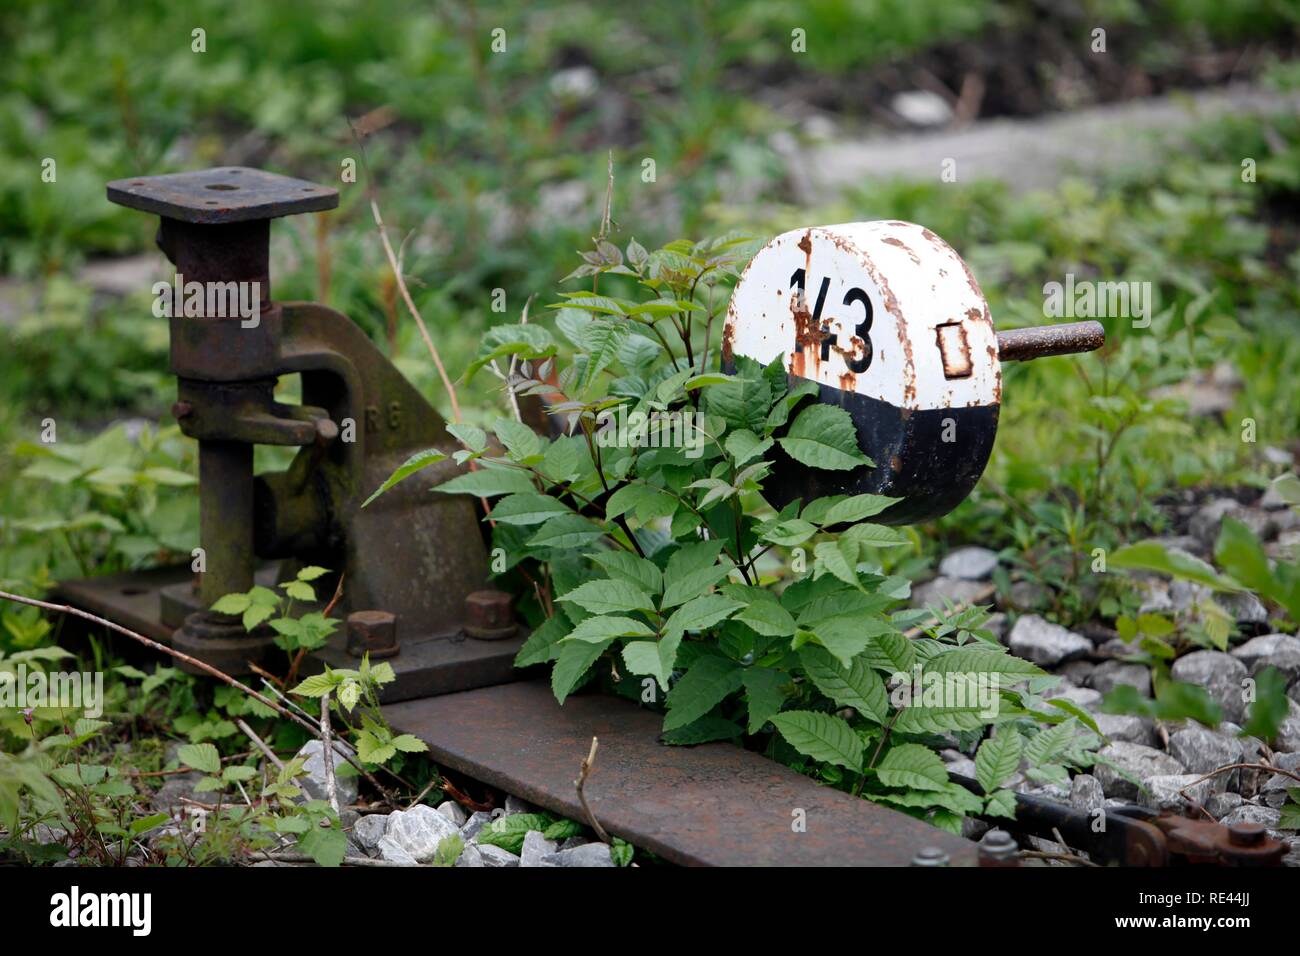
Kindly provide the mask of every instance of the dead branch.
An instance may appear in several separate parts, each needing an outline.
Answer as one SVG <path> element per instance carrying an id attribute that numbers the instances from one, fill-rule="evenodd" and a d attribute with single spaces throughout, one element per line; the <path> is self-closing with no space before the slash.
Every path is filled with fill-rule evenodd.
<path id="1" fill-rule="evenodd" d="M 586 781 L 593 766 L 598 747 L 598 739 L 593 736 L 589 754 L 581 763 L 579 776 L 574 783 L 579 801 L 592 828 L 603 843 L 612 846 L 611 840 L 596 818 L 587 801 L 584 790 Z"/>
<path id="2" fill-rule="evenodd" d="M 269 747 L 247 724 L 242 718 L 236 718 L 234 723 L 258 748 L 279 771 L 283 769 L 283 763 Z"/>
<path id="3" fill-rule="evenodd" d="M 323 745 L 322 758 L 326 781 L 326 793 L 328 801 L 336 814 L 340 812 L 337 789 L 337 784 L 334 767 L 334 752 L 332 742 L 332 730 L 329 715 L 330 709 L 329 694 L 327 693 L 321 697 L 320 708 L 320 735 Z"/>

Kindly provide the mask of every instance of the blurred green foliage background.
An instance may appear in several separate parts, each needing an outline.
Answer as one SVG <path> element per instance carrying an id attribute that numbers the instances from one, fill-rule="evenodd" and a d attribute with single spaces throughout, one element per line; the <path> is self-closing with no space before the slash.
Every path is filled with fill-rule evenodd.
<path id="1" fill-rule="evenodd" d="M 918 221 L 939 233 L 970 261 L 1001 326 L 1042 322 L 1041 284 L 1065 273 L 1158 282 L 1162 310 L 1148 336 L 1127 336 L 1116 322 L 1104 356 L 1009 369 L 1002 431 L 988 480 L 966 505 L 927 532 L 908 570 L 921 571 L 939 544 L 972 538 L 1022 553 L 1027 572 L 1068 587 L 1071 552 L 1163 527 L 1156 501 L 1182 487 L 1262 484 L 1269 472 L 1256 449 L 1300 435 L 1295 237 L 1300 194 L 1300 133 L 1294 116 L 1217 122 L 1154 168 L 1101 182 L 1068 181 L 1053 191 L 1021 197 L 991 183 L 900 182 L 853 190 L 817 209 L 791 204 L 786 164 L 770 136 L 794 130 L 802 106 L 852 127 L 878 120 L 882 98 L 923 73 L 956 90 L 969 70 L 986 70 L 985 116 L 1019 115 L 1225 81 L 1243 56 L 1272 58 L 1255 80 L 1292 85 L 1300 5 L 1282 0 L 1084 0 L 1064 5 L 1015 0 L 674 1 L 641 9 L 605 2 L 414 3 L 409 0 L 322 0 L 314 3 L 8 2 L 0 13 L 0 305 L 9 302 L 0 325 L 0 578 L 34 589 L 53 576 L 136 566 L 183 553 L 193 538 L 193 494 L 174 474 L 192 471 L 192 449 L 165 425 L 174 387 L 165 372 L 165 328 L 148 314 L 148 284 L 122 297 L 94 293 L 79 271 L 88 262 L 151 251 L 155 221 L 105 201 L 106 180 L 225 164 L 255 165 L 341 187 L 338 211 L 281 222 L 272 232 L 277 297 L 323 299 L 358 321 L 444 411 L 448 404 L 399 299 L 365 202 L 367 168 L 414 294 L 454 375 L 467 365 L 486 327 L 547 303 L 598 227 L 609 155 L 613 153 L 615 241 L 652 244 L 732 230 L 760 237 L 805 224 L 890 217 Z M 1243 383 L 1228 413 L 1197 419 L 1157 389 L 1187 381 L 1226 361 Z M 1064 57 L 1103 22 L 1121 75 Z M 490 421 L 501 399 L 485 376 L 461 393 L 468 417 Z M 339 182 L 344 162 L 363 158 L 348 119 L 370 129 L 360 183 Z M 56 455 L 38 444 L 40 422 L 52 416 L 69 443 Z M 1240 157 L 1259 157 L 1259 182 L 1240 181 Z M 1259 444 L 1240 441 L 1241 418 L 1258 420 Z M 1084 596 L 1052 609 L 1065 617 L 1091 610 Z M 57 159 L 57 184 L 39 181 L 42 158 Z M 791 30 L 806 30 L 809 53 L 792 53 Z M 492 312 L 493 290 L 505 289 L 506 314 Z M 193 52 L 193 30 L 203 29 L 206 52 Z M 645 158 L 655 161 L 655 182 L 642 180 Z M 496 29 L 504 30 L 505 52 L 490 49 Z"/>

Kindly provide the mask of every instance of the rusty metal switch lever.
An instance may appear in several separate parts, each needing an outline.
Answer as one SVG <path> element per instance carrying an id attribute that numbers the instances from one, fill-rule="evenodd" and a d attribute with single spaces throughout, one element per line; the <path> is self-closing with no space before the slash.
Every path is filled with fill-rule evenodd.
<path id="1" fill-rule="evenodd" d="M 1098 832 L 1094 815 L 1044 798 L 1016 793 L 1016 813 L 1014 822 L 999 818 L 988 820 L 999 827 L 1049 840 L 1056 840 L 1058 834 L 1074 849 L 1085 851 L 1096 862 L 1143 867 L 1203 864 L 1227 866 L 1278 866 L 1288 847 L 1270 836 L 1262 827 L 1250 824 L 1224 825 L 1211 820 L 1199 820 L 1137 806 L 1106 808 L 1106 827 Z M 983 793 L 975 779 L 952 773 L 949 778 L 976 794 Z"/>
<path id="2" fill-rule="evenodd" d="M 488 580 L 487 554 L 474 504 L 464 496 L 432 495 L 431 489 L 462 470 L 450 460 L 423 470 L 362 511 L 362 501 L 411 454 L 435 447 L 450 455 L 457 446 L 437 412 L 352 321 L 320 304 L 273 302 L 269 266 L 270 219 L 337 207 L 336 189 L 241 166 L 109 182 L 110 201 L 160 216 L 158 245 L 176 269 L 177 310 L 169 312 L 170 367 L 179 384 L 174 412 L 183 432 L 199 442 L 200 541 L 207 564 L 196 585 L 160 588 L 159 627 L 171 627 L 175 646 L 232 674 L 246 673 L 269 653 L 273 634 L 247 634 L 239 620 L 208 610 L 219 597 L 252 588 L 260 561 L 280 559 L 279 579 L 291 578 L 306 563 L 330 568 L 346 582 L 338 613 L 352 617 L 320 660 L 347 667 L 347 652 L 398 655 L 400 627 L 403 653 L 393 660 L 400 684 L 408 670 L 416 675 L 399 694 L 462 689 L 509 678 L 516 641 L 429 641 L 431 637 L 460 635 L 470 613 L 466 599 Z M 258 444 L 300 447 L 288 470 L 254 475 L 253 448 Z M 277 382 L 286 375 L 300 375 L 302 404 L 289 406 L 274 399 Z M 489 637 L 512 633 L 513 621 L 492 620 Z M 317 582 L 320 593 L 334 587 L 336 579 Z"/>
<path id="3" fill-rule="evenodd" d="M 1105 340 L 1104 327 L 1094 320 L 1053 325 L 1001 331 L 997 333 L 998 354 L 1001 361 L 1022 361 L 1051 356 L 1089 352 L 1101 348 Z"/>

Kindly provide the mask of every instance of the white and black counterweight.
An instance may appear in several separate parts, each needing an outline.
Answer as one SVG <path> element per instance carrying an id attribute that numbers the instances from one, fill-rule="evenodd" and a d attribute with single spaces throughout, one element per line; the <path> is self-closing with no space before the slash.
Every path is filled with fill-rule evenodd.
<path id="1" fill-rule="evenodd" d="M 765 245 L 749 263 L 733 293 L 723 334 L 723 368 L 732 369 L 737 355 L 768 364 L 781 355 L 792 382 L 805 379 L 819 385 L 818 401 L 841 406 L 853 418 L 860 448 L 876 464 L 842 472 L 808 469 L 778 450 L 767 496 L 776 504 L 834 494 L 875 493 L 902 499 L 876 519 L 893 524 L 915 523 L 943 515 L 963 500 L 981 476 L 994 444 L 1001 398 L 1001 361 L 1093 350 L 1104 344 L 1100 323 L 1083 322 L 997 333 L 982 291 L 968 267 L 948 244 L 922 225 L 888 220 L 802 228 L 781 234 Z"/>

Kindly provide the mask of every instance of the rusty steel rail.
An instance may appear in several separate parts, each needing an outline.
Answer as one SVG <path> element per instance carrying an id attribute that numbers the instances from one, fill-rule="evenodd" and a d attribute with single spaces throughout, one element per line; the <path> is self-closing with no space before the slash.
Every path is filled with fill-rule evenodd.
<path id="1" fill-rule="evenodd" d="M 1051 356 L 1095 351 L 1104 345 L 1105 333 L 1102 325 L 1094 320 L 1006 330 L 997 333 L 998 355 L 1000 361 L 1022 361 Z"/>
<path id="2" fill-rule="evenodd" d="M 435 761 L 571 819 L 586 821 L 573 783 L 594 736 L 600 738 L 599 756 L 583 789 L 594 814 L 606 830 L 673 863 L 694 866 L 908 866 L 921 849 L 933 847 L 946 853 L 952 866 L 977 865 L 977 845 L 903 814 L 822 785 L 756 753 L 723 742 L 687 747 L 658 744 L 661 717 L 628 701 L 603 695 L 577 695 L 559 707 L 544 682 L 526 681 L 390 705 L 383 709 L 392 725 L 425 740 Z M 797 833 L 799 818 L 806 820 L 806 831 Z"/>

